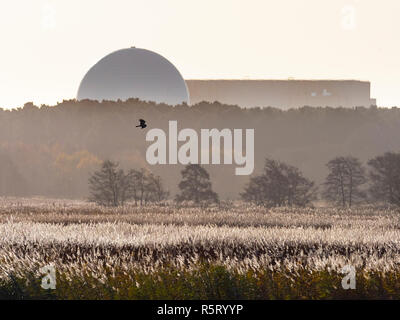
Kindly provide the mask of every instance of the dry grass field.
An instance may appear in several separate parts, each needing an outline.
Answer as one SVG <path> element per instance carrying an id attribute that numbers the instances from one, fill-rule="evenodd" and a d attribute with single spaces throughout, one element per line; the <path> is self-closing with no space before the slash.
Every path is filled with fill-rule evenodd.
<path id="1" fill-rule="evenodd" d="M 319 208 L 285 208 L 267 209 L 240 203 L 227 203 L 209 208 L 180 208 L 173 205 L 137 207 L 130 205 L 118 208 L 104 208 L 81 201 L 44 199 L 0 198 L 0 298 L 5 299 L 257 299 L 332 299 L 375 298 L 400 299 L 400 209 L 383 207 L 359 207 L 351 209 Z M 55 290 L 45 290 L 40 287 L 43 276 L 39 270 L 47 264 L 55 267 L 57 284 Z M 340 271 L 346 264 L 356 268 L 356 289 L 344 290 L 340 282 L 344 276 Z"/>

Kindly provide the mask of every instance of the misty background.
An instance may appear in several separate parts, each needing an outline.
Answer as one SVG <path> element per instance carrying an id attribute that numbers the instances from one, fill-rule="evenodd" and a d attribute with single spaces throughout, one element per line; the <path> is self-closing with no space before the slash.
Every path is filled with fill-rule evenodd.
<path id="1" fill-rule="evenodd" d="M 178 130 L 191 127 L 197 131 L 208 128 L 255 129 L 255 175 L 261 172 L 266 158 L 284 161 L 299 168 L 305 176 L 318 184 L 322 183 L 328 173 L 326 163 L 334 157 L 352 155 L 364 162 L 384 152 L 400 150 L 400 108 L 316 108 L 306 107 L 284 111 L 272 108 L 241 109 L 237 106 L 203 102 L 192 106 L 183 105 L 173 106 L 130 99 L 125 102 L 119 101 L 65 101 L 55 106 L 42 105 L 40 108 L 29 102 L 22 108 L 10 110 L 0 110 L 0 195 L 30 196 L 37 195 L 52 197 L 87 198 L 89 194 L 88 187 L 89 175 L 100 168 L 102 161 L 108 159 L 119 162 L 122 168 L 147 168 L 163 179 L 164 185 L 174 197 L 177 191 L 183 165 L 162 165 L 150 166 L 145 159 L 146 149 L 152 143 L 144 141 L 147 129 L 160 128 L 168 133 L 168 120 L 178 120 Z M 223 199 L 237 199 L 251 176 L 235 176 L 234 171 L 236 164 L 230 165 L 203 165 L 210 174 L 213 188 Z M 148 128 L 144 130 L 135 128 L 140 117 L 147 120 Z"/>

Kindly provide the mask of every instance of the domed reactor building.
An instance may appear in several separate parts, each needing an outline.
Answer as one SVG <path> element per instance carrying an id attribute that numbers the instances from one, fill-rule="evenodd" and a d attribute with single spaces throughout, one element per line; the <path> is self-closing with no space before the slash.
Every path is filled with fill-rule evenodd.
<path id="1" fill-rule="evenodd" d="M 159 54 L 148 50 L 133 47 L 116 51 L 104 57 L 91 68 L 86 74 L 80 84 L 77 96 L 78 100 L 88 99 L 101 101 L 104 100 L 126 100 L 130 98 L 138 98 L 145 101 L 151 101 L 173 105 L 185 103 L 189 103 L 189 96 L 186 84 L 180 73 L 173 64 Z"/>
<path id="2" fill-rule="evenodd" d="M 194 104 L 204 101 L 236 105 L 249 108 L 254 107 L 274 107 L 282 109 L 296 108 L 305 106 L 318 107 L 341 107 L 376 106 L 376 100 L 370 97 L 370 83 L 366 81 L 350 80 L 252 80 L 231 80 L 227 79 L 213 80 L 185 80 L 173 64 L 157 53 L 143 49 L 132 47 L 116 51 L 106 56 L 94 65 L 86 74 L 80 84 L 77 96 L 78 100 L 88 99 L 101 101 L 106 100 L 125 100 L 131 98 L 175 105 L 183 103 Z"/>

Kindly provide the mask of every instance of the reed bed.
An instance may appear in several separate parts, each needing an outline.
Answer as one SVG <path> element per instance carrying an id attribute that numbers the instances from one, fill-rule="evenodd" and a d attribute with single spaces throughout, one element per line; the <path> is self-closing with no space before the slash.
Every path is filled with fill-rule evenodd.
<path id="1" fill-rule="evenodd" d="M 335 297 L 334 290 L 340 290 L 340 270 L 346 265 L 353 265 L 357 271 L 358 283 L 364 284 L 361 289 L 364 297 L 400 297 L 400 290 L 395 279 L 400 278 L 400 212 L 395 208 L 365 206 L 351 209 L 323 208 L 289 208 L 269 209 L 238 203 L 227 203 L 210 208 L 181 208 L 169 203 L 159 206 L 138 207 L 133 204 L 118 208 L 104 208 L 81 201 L 45 199 L 0 198 L 0 296 L 10 297 L 16 294 L 15 285 L 22 286 L 25 297 L 42 296 L 43 292 L 33 285 L 41 279 L 40 268 L 49 264 L 55 266 L 59 280 L 56 298 L 189 298 L 210 298 L 215 296 L 204 291 L 193 293 L 198 283 L 190 290 L 184 285 L 201 280 L 206 289 L 212 275 L 225 274 L 233 283 L 243 281 L 252 283 L 254 296 L 240 286 L 241 298 L 285 298 L 285 285 L 303 286 L 288 294 L 289 298 L 324 298 Z M 165 288 L 167 279 L 170 291 L 154 295 L 140 291 L 149 283 L 158 288 Z M 324 284 L 331 295 L 325 295 L 319 291 L 318 281 Z M 172 284 L 175 280 L 185 287 L 174 293 Z M 316 282 L 312 290 L 304 284 L 305 278 Z M 79 294 L 70 289 L 77 285 L 87 288 Z M 281 281 L 281 288 L 270 292 L 277 282 Z M 230 292 L 229 283 L 223 283 L 224 292 Z M 29 288 L 37 288 L 34 295 Z M 313 295 L 307 295 L 308 289 Z"/>

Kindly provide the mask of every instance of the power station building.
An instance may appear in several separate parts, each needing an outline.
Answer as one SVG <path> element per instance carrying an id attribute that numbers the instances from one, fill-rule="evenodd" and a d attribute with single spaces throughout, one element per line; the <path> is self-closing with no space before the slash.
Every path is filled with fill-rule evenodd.
<path id="1" fill-rule="evenodd" d="M 216 101 L 227 104 L 238 105 L 242 107 L 265 107 L 269 106 L 284 109 L 306 106 L 319 107 L 356 107 L 361 106 L 368 107 L 376 105 L 376 100 L 370 97 L 370 82 L 353 80 L 185 80 L 189 91 L 191 105 L 203 101 L 213 102 Z"/>

